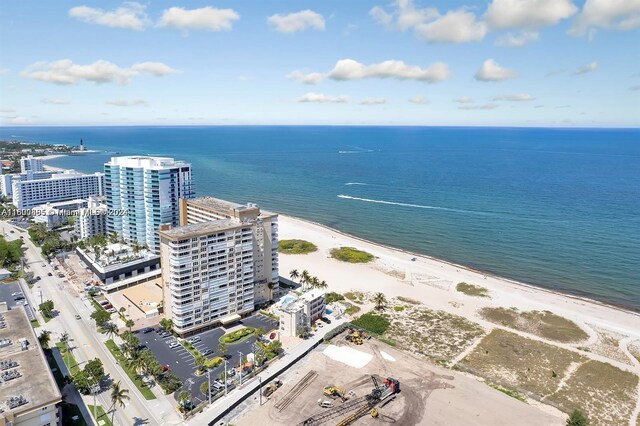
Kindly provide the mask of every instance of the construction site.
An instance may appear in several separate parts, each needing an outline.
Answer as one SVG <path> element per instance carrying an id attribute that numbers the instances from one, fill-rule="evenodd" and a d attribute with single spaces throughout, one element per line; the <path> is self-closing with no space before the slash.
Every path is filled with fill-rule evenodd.
<path id="1" fill-rule="evenodd" d="M 261 393 L 236 409 L 226 420 L 238 425 L 293 425 L 304 426 L 327 425 L 347 426 L 352 424 L 363 425 L 395 424 L 402 425 L 461 425 L 476 424 L 561 425 L 565 423 L 554 413 L 549 413 L 508 396 L 468 376 L 430 364 L 367 336 L 347 331 L 333 338 L 330 344 L 322 344 L 271 383 L 265 383 Z"/>

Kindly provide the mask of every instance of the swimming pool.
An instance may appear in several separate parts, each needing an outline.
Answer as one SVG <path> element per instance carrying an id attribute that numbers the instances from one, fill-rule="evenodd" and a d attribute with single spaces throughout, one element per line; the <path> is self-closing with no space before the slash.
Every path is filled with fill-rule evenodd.
<path id="1" fill-rule="evenodd" d="M 333 310 L 326 308 L 325 310 L 325 314 L 327 315 L 331 315 L 333 312 Z"/>

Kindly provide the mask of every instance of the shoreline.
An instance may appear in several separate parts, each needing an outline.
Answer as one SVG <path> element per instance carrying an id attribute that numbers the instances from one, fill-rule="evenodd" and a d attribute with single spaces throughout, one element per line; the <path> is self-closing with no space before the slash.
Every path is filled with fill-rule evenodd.
<path id="1" fill-rule="evenodd" d="M 349 238 L 384 249 L 406 254 L 412 257 L 423 258 L 473 273 L 479 274 L 509 283 L 515 285 L 538 291 L 546 292 L 550 294 L 569 298 L 598 305 L 634 315 L 640 317 L 640 308 L 636 309 L 606 302 L 595 299 L 545 287 L 537 284 L 527 283 L 513 279 L 504 277 L 496 274 L 449 261 L 447 260 L 424 254 L 410 251 L 405 249 L 373 241 L 347 233 L 320 223 L 295 216 L 278 213 L 279 217 L 284 217 L 289 219 L 307 223 L 316 226 L 343 236 Z"/>

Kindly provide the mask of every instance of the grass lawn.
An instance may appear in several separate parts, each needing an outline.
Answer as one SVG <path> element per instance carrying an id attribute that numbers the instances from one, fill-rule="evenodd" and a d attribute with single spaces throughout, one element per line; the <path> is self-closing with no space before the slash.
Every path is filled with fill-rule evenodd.
<path id="1" fill-rule="evenodd" d="M 353 321 L 352 320 L 352 324 L 358 327 L 366 330 L 374 334 L 378 335 L 382 335 L 389 328 L 390 324 L 388 319 L 380 315 L 376 314 L 372 312 L 369 312 L 362 315 Z"/>
<path id="2" fill-rule="evenodd" d="M 76 374 L 76 373 L 82 369 L 79 366 L 72 353 L 67 354 L 67 350 L 65 344 L 61 342 L 56 342 L 56 346 L 59 350 L 60 353 L 63 360 L 67 366 L 67 368 L 72 376 Z"/>
<path id="3" fill-rule="evenodd" d="M 288 240 L 280 240 L 278 243 L 278 252 L 285 254 L 306 254 L 317 251 L 317 247 L 312 243 L 304 240 L 294 239 Z"/>
<path id="4" fill-rule="evenodd" d="M 105 412 L 101 405 L 94 406 L 92 405 L 87 405 L 87 407 L 91 414 L 95 416 L 96 422 L 100 422 L 102 421 L 101 425 L 104 426 L 111 426 L 112 424 L 109 417 Z M 95 412 L 94 410 L 95 407 Z"/>
<path id="5" fill-rule="evenodd" d="M 46 323 L 48 323 L 51 319 L 52 318 L 45 316 L 47 315 L 42 315 L 45 322 Z"/>
<path id="6" fill-rule="evenodd" d="M 471 284 L 468 284 L 464 282 L 457 283 L 456 289 L 457 291 L 469 296 L 490 298 L 488 293 L 488 289 L 484 287 Z"/>
<path id="7" fill-rule="evenodd" d="M 29 321 L 31 322 L 31 326 L 34 328 L 36 328 L 40 326 L 40 324 L 38 320 L 36 319 Z"/>
<path id="8" fill-rule="evenodd" d="M 128 361 L 121 352 L 120 350 L 113 340 L 110 339 L 105 342 L 105 344 L 114 357 L 125 372 L 134 383 L 145 399 L 149 400 L 156 399 L 155 395 L 153 393 L 148 387 L 144 385 L 140 377 L 139 377 L 130 369 Z"/>
<path id="9" fill-rule="evenodd" d="M 547 311 L 527 311 L 521 312 L 514 308 L 508 309 L 500 307 L 494 308 L 487 307 L 480 310 L 479 313 L 484 319 L 508 327 L 533 334 L 547 339 L 565 343 L 579 342 L 588 338 L 588 334 L 572 321 L 559 316 Z"/>
<path id="10" fill-rule="evenodd" d="M 356 249 L 352 247 L 339 247 L 341 248 L 332 249 L 330 253 L 332 257 L 336 259 L 344 262 L 353 263 L 366 263 L 371 261 L 375 258 L 373 255 L 367 252 Z"/>
<path id="11" fill-rule="evenodd" d="M 231 333 L 226 334 L 220 337 L 219 342 L 227 344 L 233 344 L 238 343 L 247 339 L 255 333 L 255 328 L 251 327 L 245 327 L 235 331 Z"/>

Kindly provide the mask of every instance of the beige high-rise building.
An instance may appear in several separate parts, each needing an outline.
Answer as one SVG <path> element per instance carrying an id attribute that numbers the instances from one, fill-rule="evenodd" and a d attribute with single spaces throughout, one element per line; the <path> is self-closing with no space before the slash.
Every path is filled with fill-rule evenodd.
<path id="1" fill-rule="evenodd" d="M 180 226 L 161 225 L 159 233 L 163 284 L 164 311 L 167 318 L 173 321 L 175 331 L 182 336 L 200 329 L 236 321 L 270 300 L 273 292 L 278 288 L 277 235 L 277 215 L 260 211 L 258 206 L 250 204 L 245 206 L 208 197 L 180 201 Z"/>

